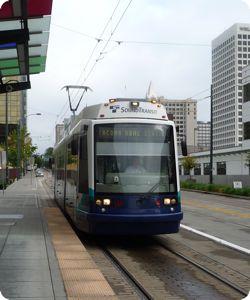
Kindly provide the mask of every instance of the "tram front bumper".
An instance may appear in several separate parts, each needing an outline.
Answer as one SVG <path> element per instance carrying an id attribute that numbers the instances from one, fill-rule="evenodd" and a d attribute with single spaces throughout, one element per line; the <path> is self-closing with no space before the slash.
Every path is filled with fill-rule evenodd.
<path id="1" fill-rule="evenodd" d="M 147 214 L 143 215 L 139 214 L 128 215 L 118 214 L 120 215 L 110 214 L 105 214 L 95 213 L 87 214 L 87 217 L 88 221 L 101 222 L 110 222 L 114 223 L 125 222 L 155 222 L 166 222 L 179 221 L 183 219 L 183 215 L 182 211 L 177 213 L 165 214 Z"/>
<path id="2" fill-rule="evenodd" d="M 88 224 L 88 229 L 89 233 L 95 234 L 114 235 L 149 235 L 164 234 L 175 233 L 179 231 L 180 223 L 183 217 L 183 213 L 181 212 L 176 213 L 155 215 L 124 215 L 102 214 L 88 214 L 85 216 Z"/>

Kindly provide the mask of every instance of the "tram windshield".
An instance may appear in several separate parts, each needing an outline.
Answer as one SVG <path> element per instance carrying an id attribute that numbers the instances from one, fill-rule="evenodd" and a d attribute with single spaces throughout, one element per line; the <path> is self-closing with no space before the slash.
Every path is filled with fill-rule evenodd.
<path id="1" fill-rule="evenodd" d="M 105 193 L 163 193 L 176 191 L 176 169 L 173 132 L 173 127 L 169 125 L 158 124 L 128 124 L 121 123 L 117 124 L 105 124 L 95 125 L 95 180 L 96 192 Z"/>

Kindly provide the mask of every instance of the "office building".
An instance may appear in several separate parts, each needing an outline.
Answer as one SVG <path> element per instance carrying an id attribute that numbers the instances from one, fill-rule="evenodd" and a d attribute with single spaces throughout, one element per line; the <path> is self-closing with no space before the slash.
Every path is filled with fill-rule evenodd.
<path id="1" fill-rule="evenodd" d="M 17 128 L 18 125 L 21 124 L 21 126 L 25 126 L 26 124 L 27 104 L 26 106 L 27 98 L 27 92 L 25 91 L 15 91 L 17 92 L 12 92 L 5 94 L 0 94 L 0 143 L 4 143 L 5 139 L 5 134 L 6 124 L 6 120 L 8 124 L 8 131 L 9 133 Z M 12 78 L 8 78 L 8 80 L 18 80 L 18 77 L 10 77 Z M 6 108 L 7 110 L 7 120 L 6 118 Z M 7 107 L 6 105 L 7 102 Z"/>
<path id="2" fill-rule="evenodd" d="M 243 124 L 243 147 L 250 150 L 250 63 L 249 65 L 244 68 L 243 67 L 242 74 L 243 94 L 243 114 L 242 118 Z"/>
<path id="3" fill-rule="evenodd" d="M 200 150 L 200 151 L 204 150 L 204 151 L 209 149 L 210 145 L 210 139 L 211 133 L 210 135 L 211 127 L 211 123 L 209 122 L 198 121 L 197 124 L 197 146 Z"/>
<path id="4" fill-rule="evenodd" d="M 189 99 L 181 100 L 164 99 L 164 97 L 159 97 L 160 102 L 166 106 L 166 110 L 168 114 L 173 115 L 173 120 L 175 123 L 175 125 L 179 127 L 179 132 L 177 140 L 179 144 L 181 140 L 186 139 L 188 148 L 189 148 L 189 152 L 195 151 L 194 150 L 197 145 L 197 101 Z"/>
<path id="5" fill-rule="evenodd" d="M 223 149 L 225 148 L 241 146 L 243 138 L 242 109 L 242 101 L 243 96 L 242 89 L 242 68 L 250 63 L 250 24 L 236 23 L 212 41 L 212 73 L 213 95 L 213 139 L 214 149 Z"/>
<path id="6" fill-rule="evenodd" d="M 57 144 L 64 136 L 64 124 L 57 124 L 55 128 L 55 143 Z"/>

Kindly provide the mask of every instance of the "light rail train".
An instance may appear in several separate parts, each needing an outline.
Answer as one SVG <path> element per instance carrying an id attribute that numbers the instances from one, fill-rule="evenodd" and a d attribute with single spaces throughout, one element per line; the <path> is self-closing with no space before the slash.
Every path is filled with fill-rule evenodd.
<path id="1" fill-rule="evenodd" d="M 136 99 L 111 99 L 106 103 L 86 107 L 75 119 L 64 138 L 56 145 L 54 150 L 55 198 L 62 210 L 66 212 L 78 228 L 85 232 L 93 234 L 120 234 L 149 235 L 178 232 L 182 217 L 177 156 L 176 130 L 173 121 L 169 120 L 164 106 L 154 101 L 144 101 Z"/>

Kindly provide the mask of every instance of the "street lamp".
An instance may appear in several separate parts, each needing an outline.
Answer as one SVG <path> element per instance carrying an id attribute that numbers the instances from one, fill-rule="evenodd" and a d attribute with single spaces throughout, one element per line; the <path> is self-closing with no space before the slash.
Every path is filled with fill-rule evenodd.
<path id="1" fill-rule="evenodd" d="M 33 113 L 25 116 L 26 118 L 33 115 L 39 115 L 39 116 L 43 114 L 41 113 Z"/>

